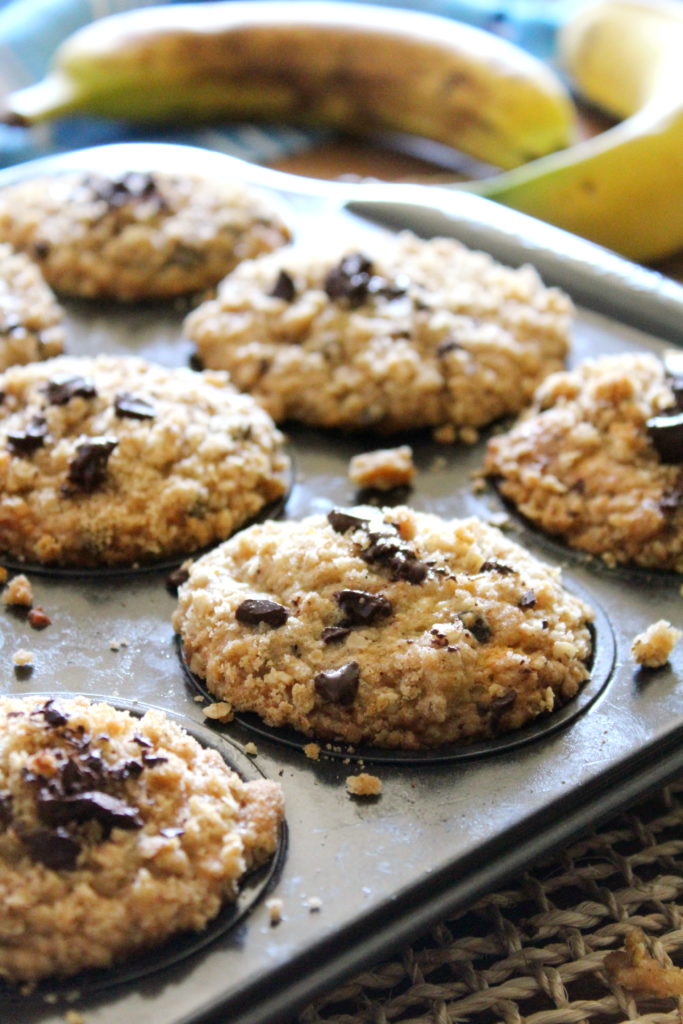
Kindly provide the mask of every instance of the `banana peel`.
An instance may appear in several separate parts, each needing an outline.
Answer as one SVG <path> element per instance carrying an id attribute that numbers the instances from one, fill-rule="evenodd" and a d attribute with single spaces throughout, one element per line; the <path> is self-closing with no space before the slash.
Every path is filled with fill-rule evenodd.
<path id="1" fill-rule="evenodd" d="M 427 13 L 340 0 L 221 0 L 217 2 L 163 5 L 120 13 L 96 20 L 73 34 L 57 50 L 45 80 L 6 96 L 0 120 L 25 125 L 70 113 L 143 121 L 184 121 L 192 123 L 212 119 L 264 119 L 336 126 L 358 135 L 384 130 L 414 134 L 446 145 L 499 168 L 510 168 L 572 143 L 577 137 L 577 114 L 567 88 L 547 65 L 508 41 L 476 27 Z"/>
<path id="2" fill-rule="evenodd" d="M 583 9 L 558 31 L 558 56 L 580 95 L 620 121 L 613 127 L 562 152 L 548 155 L 517 169 L 462 187 L 592 240 L 635 261 L 652 264 L 683 250 L 683 5 L 674 0 L 601 0 Z"/>

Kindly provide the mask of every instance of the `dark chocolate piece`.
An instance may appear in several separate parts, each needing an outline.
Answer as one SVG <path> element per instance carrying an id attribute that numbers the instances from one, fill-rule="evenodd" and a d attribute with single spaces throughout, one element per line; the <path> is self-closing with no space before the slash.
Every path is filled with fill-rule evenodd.
<path id="1" fill-rule="evenodd" d="M 274 285 L 269 294 L 272 297 L 279 298 L 290 303 L 296 298 L 296 291 L 294 282 L 290 274 L 286 270 L 281 269 Z"/>
<path id="2" fill-rule="evenodd" d="M 72 823 L 79 824 L 92 821 L 98 822 L 107 833 L 114 828 L 133 830 L 142 828 L 143 822 L 137 810 L 118 798 L 97 790 L 80 792 L 73 795 L 53 795 L 43 790 L 38 795 L 36 804 L 39 817 L 46 824 L 56 826 Z"/>
<path id="3" fill-rule="evenodd" d="M 48 434 L 48 428 L 46 420 L 41 416 L 34 416 L 24 430 L 8 433 L 7 438 L 8 445 L 11 451 L 16 454 L 27 455 L 42 447 Z"/>
<path id="4" fill-rule="evenodd" d="M 335 594 L 335 599 L 346 617 L 343 625 L 370 625 L 381 619 L 388 618 L 393 612 L 393 606 L 387 598 L 380 594 L 372 594 L 361 590 L 347 589 Z"/>
<path id="5" fill-rule="evenodd" d="M 327 515 L 328 521 L 334 530 L 339 533 L 344 533 L 351 529 L 365 528 L 368 524 L 368 520 L 346 512 L 340 509 L 333 509 Z"/>
<path id="6" fill-rule="evenodd" d="M 492 634 L 492 629 L 484 617 L 477 613 L 472 612 L 459 613 L 458 617 L 466 630 L 470 632 L 477 642 L 482 643 L 486 643 L 490 638 Z"/>
<path id="7" fill-rule="evenodd" d="M 30 830 L 23 830 L 19 832 L 21 840 L 33 860 L 53 870 L 73 870 L 76 866 L 77 859 L 80 851 L 80 844 L 64 829 L 60 827 L 54 830 L 38 828 Z"/>
<path id="8" fill-rule="evenodd" d="M 646 422 L 648 434 L 662 462 L 666 464 L 678 464 L 683 463 L 683 411 L 674 410 L 669 413 L 665 412 L 650 418 Z"/>
<path id="9" fill-rule="evenodd" d="M 521 594 L 518 604 L 520 609 L 525 609 L 535 607 L 536 603 L 536 592 L 532 589 L 528 589 Z"/>
<path id="10" fill-rule="evenodd" d="M 239 622 L 249 625 L 257 625 L 264 622 L 274 628 L 281 627 L 286 622 L 289 613 L 285 607 L 273 601 L 265 599 L 246 599 L 236 609 L 235 616 Z"/>
<path id="11" fill-rule="evenodd" d="M 186 567 L 179 566 L 168 574 L 166 578 L 166 588 L 172 593 L 177 593 L 179 587 L 189 579 L 189 571 Z"/>
<path id="12" fill-rule="evenodd" d="M 9 790 L 0 791 L 0 831 L 6 830 L 12 822 L 12 795 Z"/>
<path id="13" fill-rule="evenodd" d="M 324 289 L 327 295 L 333 300 L 346 299 L 350 305 L 355 306 L 362 304 L 367 297 L 369 284 L 372 273 L 372 262 L 361 253 L 353 253 L 344 257 L 339 264 L 331 269 L 326 276 L 324 283 Z"/>
<path id="14" fill-rule="evenodd" d="M 92 398 L 96 397 L 97 393 L 94 383 L 91 379 L 80 376 L 68 377 L 61 376 L 48 381 L 44 389 L 48 402 L 54 405 L 65 405 L 74 397 Z"/>
<path id="15" fill-rule="evenodd" d="M 59 706 L 54 698 L 49 698 L 42 707 L 38 709 L 35 713 L 42 714 L 47 724 L 53 727 L 59 727 L 64 725 L 68 722 L 69 716 Z"/>
<path id="16" fill-rule="evenodd" d="M 78 445 L 76 449 L 76 455 L 69 465 L 68 476 L 68 485 L 62 488 L 62 493 L 68 496 L 72 487 L 90 494 L 103 484 L 106 478 L 108 461 L 112 453 L 118 445 L 118 441 L 105 438 L 100 438 Z"/>
<path id="17" fill-rule="evenodd" d="M 320 672 L 314 678 L 314 685 L 317 694 L 325 700 L 338 704 L 347 705 L 352 703 L 357 693 L 360 679 L 360 668 L 357 662 L 352 661 L 337 668 Z"/>
<path id="18" fill-rule="evenodd" d="M 396 533 L 395 535 L 377 532 L 369 532 L 368 537 L 369 543 L 360 553 L 363 560 L 372 565 L 377 565 L 388 569 L 393 579 L 402 579 L 414 585 L 422 584 L 429 571 L 427 564 L 418 559 L 416 554 L 408 544 Z"/>
<path id="19" fill-rule="evenodd" d="M 343 640 L 349 635 L 351 631 L 350 627 L 336 626 L 326 626 L 321 633 L 321 638 L 323 643 L 327 644 L 339 642 Z"/>
<path id="20" fill-rule="evenodd" d="M 502 575 L 514 574 L 517 571 L 504 563 L 499 562 L 495 560 L 486 560 L 480 567 L 479 572 L 497 572 Z"/>
<path id="21" fill-rule="evenodd" d="M 115 411 L 117 416 L 131 418 L 140 420 L 145 419 L 153 419 L 156 414 L 155 408 L 148 400 L 136 396 L 130 393 L 125 392 L 116 396 L 115 401 Z"/>

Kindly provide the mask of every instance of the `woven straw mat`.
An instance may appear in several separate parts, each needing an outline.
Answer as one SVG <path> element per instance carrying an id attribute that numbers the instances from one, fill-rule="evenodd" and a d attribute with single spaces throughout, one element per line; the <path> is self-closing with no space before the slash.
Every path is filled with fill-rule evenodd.
<path id="1" fill-rule="evenodd" d="M 636 1021 L 640 1024 L 680 1024 L 683 1020 L 683 996 L 662 998 L 633 994 L 612 983 L 603 965 L 607 952 L 623 949 L 625 935 L 637 927 L 644 933 L 648 952 L 661 964 L 683 966 L 683 783 L 682 779 L 651 796 L 560 853 L 535 865 L 505 888 L 489 894 L 453 918 L 438 925 L 397 958 L 374 967 L 308 1006 L 292 1024 L 571 1024 Z"/>

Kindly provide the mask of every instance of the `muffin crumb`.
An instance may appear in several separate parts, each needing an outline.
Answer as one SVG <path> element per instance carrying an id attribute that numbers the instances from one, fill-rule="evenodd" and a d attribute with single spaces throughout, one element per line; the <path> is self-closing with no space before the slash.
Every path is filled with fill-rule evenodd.
<path id="1" fill-rule="evenodd" d="M 364 797 L 379 796 L 382 791 L 382 781 L 377 777 L 368 773 L 363 772 L 357 775 L 348 776 L 346 780 L 346 789 L 350 795 Z"/>
<path id="2" fill-rule="evenodd" d="M 224 722 L 231 721 L 234 715 L 232 705 L 224 701 L 219 701 L 208 705 L 202 709 L 204 715 L 209 719 Z"/>
<path id="3" fill-rule="evenodd" d="M 631 653 L 634 659 L 639 665 L 650 668 L 661 667 L 667 663 L 674 648 L 683 635 L 682 631 L 673 627 L 669 621 L 660 619 L 649 626 L 634 638 L 631 647 Z"/>
<path id="4" fill-rule="evenodd" d="M 11 579 L 3 591 L 2 596 L 2 600 L 4 604 L 14 606 L 20 606 L 30 608 L 33 604 L 33 594 L 30 582 L 24 574 L 19 574 Z"/>
<path id="5" fill-rule="evenodd" d="M 349 480 L 358 488 L 369 488 L 381 490 L 390 490 L 396 487 L 410 485 L 415 475 L 412 448 L 406 444 L 393 448 L 379 449 L 358 454 L 351 458 L 348 471 Z"/>

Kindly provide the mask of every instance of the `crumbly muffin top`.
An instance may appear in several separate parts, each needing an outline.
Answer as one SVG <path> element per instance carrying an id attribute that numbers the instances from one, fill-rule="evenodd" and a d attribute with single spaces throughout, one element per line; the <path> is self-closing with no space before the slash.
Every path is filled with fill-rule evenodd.
<path id="1" fill-rule="evenodd" d="M 683 370 L 668 372 L 664 362 L 650 353 L 607 356 L 587 361 L 574 370 L 553 375 L 540 386 L 529 409 L 511 430 L 489 441 L 484 470 L 497 480 L 499 489 L 525 517 L 545 531 L 566 541 L 570 546 L 602 557 L 608 564 L 631 563 L 644 567 L 683 571 Z"/>
<path id="2" fill-rule="evenodd" d="M 269 417 L 251 397 L 236 392 L 225 373 L 168 369 L 135 357 L 101 356 L 94 358 L 64 357 L 6 371 L 0 378 L 0 549 L 22 560 L 59 565 L 124 565 L 189 553 L 222 539 L 284 493 L 289 463 L 282 449 L 283 438 Z"/>
<path id="3" fill-rule="evenodd" d="M 275 852 L 283 809 L 280 785 L 266 781 L 244 782 L 213 748 L 204 747 L 160 710 L 150 710 L 141 717 L 86 698 L 32 697 L 0 697 L 0 897 L 4 909 L 0 923 L 0 976 L 14 982 L 75 973 L 87 967 L 108 967 L 185 929 L 201 930 L 237 892 L 240 878 Z"/>
<path id="4" fill-rule="evenodd" d="M 272 203 L 257 191 L 236 182 L 217 181 L 179 174 L 130 172 L 116 176 L 75 171 L 11 184 L 0 190 L 0 241 L 8 241 L 37 260 L 49 284 L 61 294 L 86 298 L 105 298 L 125 302 L 162 298 L 204 290 L 213 286 L 240 261 L 274 249 L 288 241 L 291 233 Z"/>
<path id="5" fill-rule="evenodd" d="M 248 528 L 196 561 L 180 590 L 173 620 L 189 667 L 217 698 L 239 711 L 255 711 L 271 726 L 291 725 L 310 737 L 390 747 L 416 748 L 485 739 L 516 728 L 574 696 L 588 676 L 592 643 L 589 628 L 592 610 L 562 587 L 559 571 L 547 567 L 496 529 L 477 519 L 450 520 L 400 507 L 381 510 L 369 507 L 340 510 L 294 522 L 270 522 Z"/>
<path id="6" fill-rule="evenodd" d="M 13 364 L 23 364 L 60 355 L 63 350 L 65 335 L 62 310 L 36 264 L 23 253 L 15 251 L 11 245 L 0 243 L 0 372 Z"/>
<path id="7" fill-rule="evenodd" d="M 316 250 L 288 248 L 242 265 L 222 283 L 218 297 L 199 306 L 186 319 L 185 328 L 205 366 L 229 369 L 237 386 L 256 395 L 278 422 L 289 419 L 331 427 L 374 429 L 383 432 L 448 424 L 471 430 L 521 408 L 543 376 L 561 367 L 567 351 L 572 308 L 568 297 L 556 289 L 546 289 L 531 266 L 513 270 L 451 239 L 421 240 L 407 231 L 398 235 L 363 243 L 362 252 L 323 242 Z"/>

